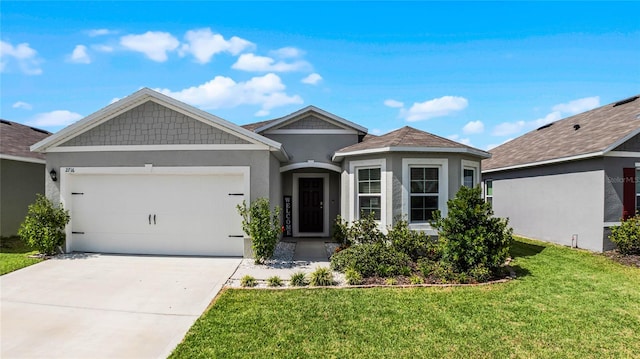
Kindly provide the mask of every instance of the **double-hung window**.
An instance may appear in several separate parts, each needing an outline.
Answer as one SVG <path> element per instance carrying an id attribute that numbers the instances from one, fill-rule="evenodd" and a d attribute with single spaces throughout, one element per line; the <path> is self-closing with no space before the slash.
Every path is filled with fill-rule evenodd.
<path id="1" fill-rule="evenodd" d="M 382 207 L 381 202 L 381 191 L 382 187 L 381 182 L 381 167 L 372 167 L 370 168 L 358 168 L 357 173 L 357 177 L 358 215 L 368 216 L 369 214 L 373 213 L 376 220 L 380 220 Z"/>
<path id="2" fill-rule="evenodd" d="M 410 203 L 409 220 L 414 223 L 427 222 L 433 219 L 434 213 L 439 207 L 439 167 L 411 167 L 410 169 Z"/>
<path id="3" fill-rule="evenodd" d="M 476 186 L 479 182 L 479 162 L 470 161 L 466 160 L 461 160 L 462 174 L 462 185 L 468 187 L 472 188 Z"/>
<path id="4" fill-rule="evenodd" d="M 493 200 L 493 181 L 491 180 L 486 180 L 485 183 L 485 201 L 491 204 L 492 204 Z"/>

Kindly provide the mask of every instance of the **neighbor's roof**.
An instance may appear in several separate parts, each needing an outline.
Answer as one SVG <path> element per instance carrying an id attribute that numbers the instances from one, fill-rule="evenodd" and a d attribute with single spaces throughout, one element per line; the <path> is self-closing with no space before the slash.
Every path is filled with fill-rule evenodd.
<path id="1" fill-rule="evenodd" d="M 345 156 L 384 152 L 449 152 L 468 153 L 480 156 L 486 158 L 490 157 L 489 153 L 436 135 L 407 126 L 380 136 L 366 136 L 362 142 L 346 147 L 337 151 L 334 156 L 334 160 L 340 160 Z"/>
<path id="2" fill-rule="evenodd" d="M 43 154 L 30 151 L 30 146 L 51 135 L 51 133 L 47 131 L 35 128 L 18 123 L 2 119 L 0 122 L 0 157 L 3 158 L 31 162 L 32 159 L 37 160 L 33 162 L 43 162 L 45 156 Z"/>
<path id="3" fill-rule="evenodd" d="M 489 172 L 533 166 L 599 156 L 611 151 L 640 132 L 640 104 L 639 95 L 613 103 L 548 124 L 508 142 L 491 150 L 492 157 L 482 161 L 482 172 Z"/>

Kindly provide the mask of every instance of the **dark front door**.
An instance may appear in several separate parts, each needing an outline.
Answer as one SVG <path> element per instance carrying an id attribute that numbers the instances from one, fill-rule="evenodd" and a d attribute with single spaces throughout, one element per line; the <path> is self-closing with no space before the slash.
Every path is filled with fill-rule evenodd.
<path id="1" fill-rule="evenodd" d="M 323 178 L 299 178 L 299 232 L 316 233 L 323 232 Z"/>

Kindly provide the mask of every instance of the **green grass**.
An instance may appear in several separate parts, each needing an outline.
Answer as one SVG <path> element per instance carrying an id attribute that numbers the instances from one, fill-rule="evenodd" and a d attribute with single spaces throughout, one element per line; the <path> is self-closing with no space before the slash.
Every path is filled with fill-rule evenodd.
<path id="1" fill-rule="evenodd" d="M 32 265 L 41 261 L 41 259 L 27 257 L 38 252 L 28 247 L 19 237 L 14 236 L 12 237 L 4 237 L 0 238 L 0 276 L 10 272 Z"/>
<path id="2" fill-rule="evenodd" d="M 633 358 L 640 354 L 640 269 L 619 265 L 602 256 L 577 250 L 520 239 L 512 247 L 513 264 L 519 279 L 506 283 L 487 286 L 442 288 L 306 289 L 278 291 L 225 290 L 215 303 L 195 324 L 173 354 L 173 358 L 265 357 L 291 358 L 304 357 L 343 357 L 366 358 L 372 357 L 493 358 Z"/>

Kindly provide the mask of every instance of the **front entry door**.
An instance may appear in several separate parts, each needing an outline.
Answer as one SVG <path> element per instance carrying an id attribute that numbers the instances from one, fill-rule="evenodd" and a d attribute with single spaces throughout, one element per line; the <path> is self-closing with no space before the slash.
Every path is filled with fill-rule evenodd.
<path id="1" fill-rule="evenodd" d="M 323 191 L 323 178 L 299 178 L 299 232 L 314 233 L 319 233 L 323 232 L 323 224 L 324 220 L 323 215 L 324 210 L 323 209 L 324 204 L 323 201 L 324 196 Z"/>

